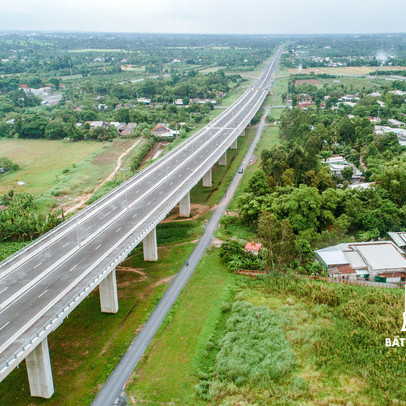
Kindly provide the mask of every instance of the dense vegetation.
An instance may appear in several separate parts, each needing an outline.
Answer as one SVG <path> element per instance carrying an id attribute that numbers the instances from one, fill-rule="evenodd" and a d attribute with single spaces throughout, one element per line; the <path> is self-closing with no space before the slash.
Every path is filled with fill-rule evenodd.
<path id="1" fill-rule="evenodd" d="M 211 328 L 212 334 L 203 351 L 199 349 L 196 355 L 199 378 L 195 391 L 197 397 L 216 404 L 243 402 L 262 404 L 300 404 L 304 402 L 334 404 L 346 404 L 351 398 L 352 404 L 369 405 L 382 405 L 406 399 L 406 392 L 398 377 L 405 373 L 402 359 L 402 348 L 385 348 L 385 339 L 400 330 L 403 299 L 401 291 L 353 287 L 309 281 L 291 274 L 287 276 L 275 272 L 262 279 L 253 280 L 238 278 L 237 299 L 223 302 L 217 311 L 222 315 Z M 312 381 L 314 376 L 318 377 L 316 382 Z M 218 328 L 221 334 L 215 334 Z M 262 368 L 269 362 L 268 368 Z"/>
<path id="2" fill-rule="evenodd" d="M 60 222 L 57 216 L 51 213 L 45 216 L 35 212 L 35 200 L 33 196 L 26 193 L 15 193 L 11 190 L 8 194 L 0 196 L 0 204 L 4 206 L 0 211 L 0 242 L 12 242 L 32 240 L 38 237 L 51 229 Z"/>

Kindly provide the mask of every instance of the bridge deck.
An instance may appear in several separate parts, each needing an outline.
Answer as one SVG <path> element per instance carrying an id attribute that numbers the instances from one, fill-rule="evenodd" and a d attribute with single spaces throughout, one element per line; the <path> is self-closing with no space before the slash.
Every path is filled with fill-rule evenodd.
<path id="1" fill-rule="evenodd" d="M 158 161 L 130 179 L 107 195 L 0 264 L 0 376 L 1 380 L 47 335 L 57 327 L 63 320 L 107 275 L 118 264 L 123 261 L 130 251 L 151 231 L 214 164 L 246 127 L 261 105 L 267 94 L 280 54 L 279 50 L 258 81 L 252 86 L 231 106 L 199 132 Z M 126 195 L 129 202 L 127 210 Z M 80 242 L 78 247 L 78 229 Z"/>

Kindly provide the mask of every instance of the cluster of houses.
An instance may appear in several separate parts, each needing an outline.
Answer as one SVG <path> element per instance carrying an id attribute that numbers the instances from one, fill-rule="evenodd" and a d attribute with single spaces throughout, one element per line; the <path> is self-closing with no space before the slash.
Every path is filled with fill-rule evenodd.
<path id="1" fill-rule="evenodd" d="M 31 94 L 42 99 L 41 105 L 57 105 L 62 98 L 62 94 L 53 94 L 53 89 L 51 86 L 47 86 L 39 88 L 38 89 L 32 88 L 25 84 L 21 84 L 19 88 L 25 92 L 26 95 Z M 63 88 L 63 85 L 59 86 Z"/>
<path id="2" fill-rule="evenodd" d="M 327 165 L 332 173 L 339 178 L 342 178 L 342 172 L 345 168 L 349 167 L 353 169 L 352 180 L 350 181 L 355 182 L 359 181 L 363 174 L 354 164 L 348 162 L 345 158 L 340 155 L 334 155 L 322 161 L 322 163 Z"/>
<path id="3" fill-rule="evenodd" d="M 329 277 L 354 280 L 366 280 L 378 282 L 395 283 L 406 281 L 406 258 L 402 248 L 395 242 L 398 241 L 404 249 L 406 245 L 406 233 L 389 233 L 393 241 L 379 241 L 367 242 L 345 243 L 317 250 L 315 253 L 316 260 L 322 264 L 327 270 Z"/>
<path id="4" fill-rule="evenodd" d="M 90 125 L 90 129 L 102 128 L 105 129 L 109 128 L 111 126 L 115 127 L 117 131 L 118 135 L 122 136 L 131 135 L 136 128 L 137 127 L 137 123 L 122 123 L 116 122 L 94 121 L 85 121 Z M 83 123 L 78 123 L 76 125 L 81 128 L 82 124 Z"/>

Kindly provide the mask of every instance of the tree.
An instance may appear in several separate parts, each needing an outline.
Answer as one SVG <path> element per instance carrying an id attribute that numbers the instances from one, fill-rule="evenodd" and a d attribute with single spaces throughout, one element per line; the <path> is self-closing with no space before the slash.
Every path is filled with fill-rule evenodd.
<path id="1" fill-rule="evenodd" d="M 342 177 L 346 180 L 351 181 L 353 174 L 353 167 L 351 166 L 346 166 L 341 172 Z"/>
<path id="2" fill-rule="evenodd" d="M 67 137 L 66 125 L 61 121 L 56 121 L 56 120 L 48 123 L 45 130 L 45 137 L 52 140 L 55 139 L 62 139 L 66 137 Z"/>
<path id="3" fill-rule="evenodd" d="M 404 205 L 406 202 L 406 155 L 402 155 L 401 159 L 396 159 L 390 162 L 386 163 L 380 167 L 380 173 L 373 176 L 373 180 L 377 182 L 383 189 L 387 190 L 390 196 L 391 196 L 391 200 L 398 204 L 399 207 Z"/>
<path id="4" fill-rule="evenodd" d="M 259 237 L 266 252 L 266 264 L 265 269 L 269 272 L 270 268 L 275 266 L 275 256 L 280 245 L 281 225 L 276 216 L 272 213 L 266 212 L 262 212 L 258 220 L 258 227 L 257 232 Z"/>
<path id="5" fill-rule="evenodd" d="M 120 108 L 114 112 L 114 116 L 116 121 L 121 122 L 127 123 L 130 122 L 130 118 L 129 109 L 125 108 Z"/>
<path id="6" fill-rule="evenodd" d="M 269 186 L 267 180 L 265 173 L 261 170 L 257 170 L 250 179 L 249 182 L 248 187 L 248 191 L 253 193 L 258 196 L 267 194 L 271 191 Z"/>

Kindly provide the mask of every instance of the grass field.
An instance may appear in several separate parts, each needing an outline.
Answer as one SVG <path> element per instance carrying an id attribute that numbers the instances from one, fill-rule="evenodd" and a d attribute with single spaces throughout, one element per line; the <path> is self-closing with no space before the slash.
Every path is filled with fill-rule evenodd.
<path id="1" fill-rule="evenodd" d="M 403 349 L 385 348 L 384 336 L 391 336 L 400 330 L 403 295 L 402 291 L 336 285 L 289 276 L 273 277 L 257 280 L 231 274 L 219 260 L 217 249 L 211 249 L 204 257 L 196 272 L 188 283 L 162 329 L 154 339 L 147 353 L 139 364 L 127 390 L 130 404 L 219 405 L 397 405 L 405 404 L 406 398 L 404 375 Z"/>
<path id="2" fill-rule="evenodd" d="M 382 79 L 379 77 L 375 78 L 369 77 L 345 77 L 343 76 L 338 79 L 340 82 L 351 89 L 355 90 L 364 88 L 367 91 L 372 91 L 380 86 L 377 86 Z M 332 84 L 335 79 L 319 79 L 324 83 Z"/>
<path id="3" fill-rule="evenodd" d="M 20 165 L 21 169 L 16 172 L 7 174 L 0 178 L 0 193 L 5 193 L 12 189 L 18 192 L 27 192 L 37 196 L 42 196 L 41 205 L 48 207 L 54 203 L 53 196 L 60 194 L 74 196 L 84 193 L 90 193 L 100 181 L 107 177 L 113 170 L 117 159 L 135 140 L 116 140 L 102 143 L 93 141 L 76 142 L 16 139 L 0 140 L 0 155 L 4 155 Z M 19 180 L 26 182 L 26 186 L 17 186 Z M 135 155 L 137 147 L 130 152 Z"/>
<path id="4" fill-rule="evenodd" d="M 225 66 L 216 66 L 214 67 L 205 68 L 200 70 L 199 69 L 199 73 L 205 74 L 210 73 L 217 72 L 218 70 L 225 69 Z"/>
<path id="5" fill-rule="evenodd" d="M 159 261 L 155 263 L 145 263 L 140 254 L 128 258 L 117 271 L 117 278 L 120 310 L 116 315 L 100 313 L 98 291 L 91 293 L 89 298 L 82 302 L 69 318 L 49 337 L 51 360 L 56 394 L 49 400 L 30 398 L 25 363 L 11 373 L 0 385 L 0 404 L 5 405 L 89 405 L 94 397 L 96 391 L 119 361 L 138 331 L 139 326 L 143 324 L 156 305 L 173 276 L 185 262 L 196 244 L 186 244 L 159 248 Z"/>
<path id="6" fill-rule="evenodd" d="M 210 188 L 203 187 L 200 181 L 191 191 L 191 202 L 208 205 L 213 205 L 217 203 L 224 194 L 229 184 L 234 176 L 244 157 L 255 135 L 255 131 L 248 130 L 245 137 L 239 137 L 237 142 L 238 148 L 237 150 L 233 150 L 229 149 L 227 152 L 227 166 L 222 166 L 216 165 L 212 167 L 212 180 L 213 186 Z"/>
<path id="7" fill-rule="evenodd" d="M 196 371 L 195 356 L 196 347 L 204 348 L 207 339 L 212 333 L 212 328 L 216 326 L 219 316 L 217 308 L 232 295 L 232 275 L 220 265 L 216 252 L 211 252 L 204 257 L 164 323 L 136 370 L 127 392 L 131 403 L 137 405 L 143 403 L 157 405 L 161 402 L 172 402 L 176 405 L 196 405 L 201 404 L 194 394 L 194 385 L 198 383 Z"/>
<path id="8" fill-rule="evenodd" d="M 295 69 L 289 69 L 289 74 L 298 74 L 296 73 L 307 74 L 313 72 L 317 74 L 324 73 L 334 75 L 368 75 L 372 72 L 374 72 L 379 68 L 375 67 L 366 67 L 368 66 L 361 67 L 357 67 L 324 67 L 301 69 L 303 70 Z M 379 70 L 406 70 L 406 67 L 402 66 L 384 66 Z"/>

